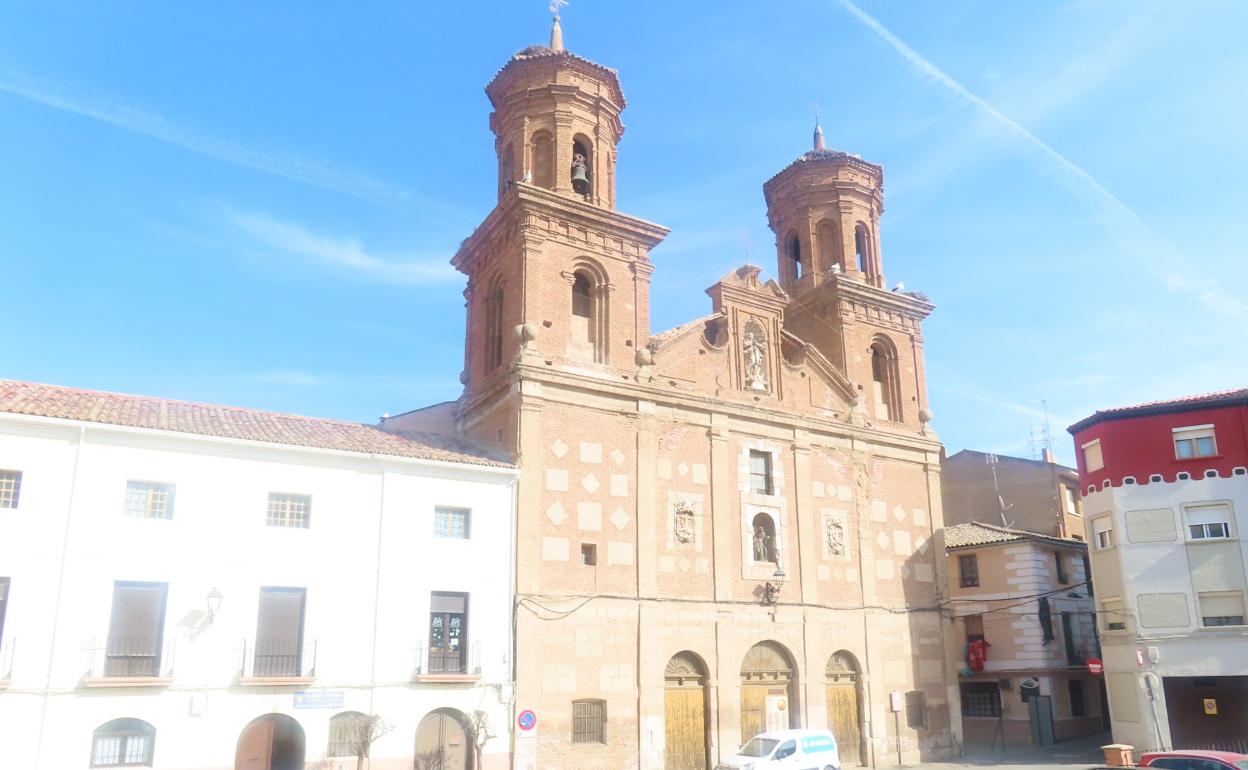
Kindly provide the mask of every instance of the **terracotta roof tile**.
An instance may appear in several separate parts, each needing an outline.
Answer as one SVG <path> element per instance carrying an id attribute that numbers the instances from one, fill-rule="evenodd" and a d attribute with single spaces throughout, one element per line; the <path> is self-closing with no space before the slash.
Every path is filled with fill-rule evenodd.
<path id="1" fill-rule="evenodd" d="M 1110 419 L 1151 414 L 1186 411 L 1216 406 L 1230 405 L 1237 403 L 1248 404 L 1248 388 L 1237 388 L 1227 390 L 1188 396 L 1165 400 L 1160 400 L 1096 411 L 1094 414 L 1074 424 L 1067 429 L 1072 434 L 1099 422 Z"/>
<path id="2" fill-rule="evenodd" d="M 1083 545 L 1081 541 L 1067 539 L 977 522 L 954 524 L 944 529 L 945 548 L 954 548 L 980 546 L 1028 540 L 1033 540 L 1075 547 Z"/>
<path id="3" fill-rule="evenodd" d="M 309 417 L 228 406 L 78 389 L 12 380 L 0 380 L 0 412 L 124 426 L 286 445 L 498 467 L 512 467 L 486 451 L 450 437 L 428 434 L 387 432 L 374 425 Z"/>

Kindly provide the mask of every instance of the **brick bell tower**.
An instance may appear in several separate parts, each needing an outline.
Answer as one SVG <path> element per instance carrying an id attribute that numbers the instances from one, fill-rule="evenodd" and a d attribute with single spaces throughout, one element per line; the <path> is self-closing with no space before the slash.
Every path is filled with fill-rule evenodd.
<path id="1" fill-rule="evenodd" d="M 620 115 L 627 104 L 615 71 L 564 50 L 559 17 L 554 18 L 549 46 L 530 46 L 514 54 L 484 89 L 494 109 L 489 119 L 498 160 L 497 206 L 461 246 L 451 263 L 468 277 L 464 391 L 460 406 L 460 426 L 470 437 L 518 452 L 515 383 L 527 371 L 560 371 L 615 381 L 635 377 L 649 337 L 648 290 L 652 267 L 647 254 L 668 232 L 665 228 L 615 211 L 616 147 L 625 130 Z"/>
<path id="2" fill-rule="evenodd" d="M 826 149 L 821 126 L 816 122 L 812 151 L 804 153 L 764 184 L 769 226 L 776 235 L 779 281 L 791 298 L 784 312 L 784 328 L 813 345 L 858 385 L 868 421 L 923 430 L 930 420 L 925 383 L 921 322 L 935 308 L 922 293 L 886 289 L 879 241 L 879 224 L 883 209 L 883 168 L 846 153 Z"/>

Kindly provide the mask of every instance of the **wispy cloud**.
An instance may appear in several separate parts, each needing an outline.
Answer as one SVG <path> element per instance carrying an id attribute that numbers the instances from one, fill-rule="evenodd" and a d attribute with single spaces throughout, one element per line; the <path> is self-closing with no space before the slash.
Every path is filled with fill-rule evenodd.
<path id="1" fill-rule="evenodd" d="M 114 99 L 92 94 L 43 78 L 36 78 L 11 68 L 0 70 L 0 91 L 137 134 L 222 162 L 388 206 L 432 210 L 442 206 L 367 176 L 280 151 L 254 149 L 239 143 L 175 124 L 158 113 Z"/>
<path id="2" fill-rule="evenodd" d="M 457 275 L 444 256 L 427 258 L 414 257 L 410 255 L 379 256 L 368 252 L 359 240 L 351 238 L 337 238 L 312 232 L 303 225 L 281 221 L 265 214 L 231 214 L 232 223 L 253 238 L 261 245 L 285 256 L 298 258 L 325 266 L 347 271 L 363 278 L 393 284 L 429 284 L 455 281 Z"/>
<path id="3" fill-rule="evenodd" d="M 842 8 L 886 43 L 924 77 L 945 88 L 989 118 L 1008 133 L 1038 153 L 1061 172 L 1076 191 L 1081 193 L 1097 207 L 1101 224 L 1123 242 L 1123 247 L 1144 263 L 1151 273 L 1168 291 L 1179 292 L 1195 297 L 1209 312 L 1233 320 L 1248 329 L 1248 303 L 1240 295 L 1227 291 L 1216 280 L 1199 272 L 1191 262 L 1170 248 L 1162 246 L 1163 240 L 1135 211 L 1084 169 L 1035 135 L 1022 124 L 967 88 L 899 38 L 881 23 L 850 0 L 835 0 Z"/>

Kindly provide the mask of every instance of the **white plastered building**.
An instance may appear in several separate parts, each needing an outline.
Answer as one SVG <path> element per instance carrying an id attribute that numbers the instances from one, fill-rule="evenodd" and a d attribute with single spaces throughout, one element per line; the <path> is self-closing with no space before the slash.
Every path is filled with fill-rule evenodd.
<path id="1" fill-rule="evenodd" d="M 0 380 L 0 721 L 5 737 L 1 766 L 30 770 L 130 766 L 182 769 L 356 768 L 356 755 L 348 744 L 361 715 L 378 716 L 388 728 L 371 746 L 372 770 L 420 767 L 443 755 L 448 767 L 473 767 L 471 725 L 475 715 L 489 725 L 480 755 L 482 768 L 507 767 L 511 745 L 514 468 L 474 449 L 365 425 Z"/>

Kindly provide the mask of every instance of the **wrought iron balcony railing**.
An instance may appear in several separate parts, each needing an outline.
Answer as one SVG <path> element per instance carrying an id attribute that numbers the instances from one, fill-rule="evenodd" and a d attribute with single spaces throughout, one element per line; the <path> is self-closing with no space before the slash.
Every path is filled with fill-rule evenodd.
<path id="1" fill-rule="evenodd" d="M 253 640 L 244 639 L 240 646 L 240 677 L 246 679 L 308 679 L 315 677 L 317 646 L 316 640 L 308 642 L 295 638 L 281 639 L 264 638 Z"/>

